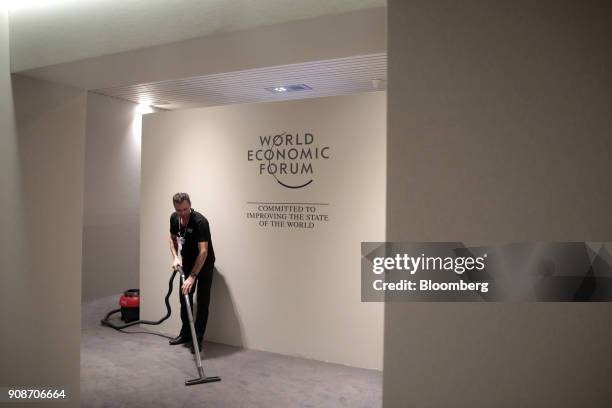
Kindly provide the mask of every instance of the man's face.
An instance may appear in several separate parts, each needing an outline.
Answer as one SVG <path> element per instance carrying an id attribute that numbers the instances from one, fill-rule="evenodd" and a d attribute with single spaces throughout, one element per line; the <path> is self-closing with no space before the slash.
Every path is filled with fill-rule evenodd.
<path id="1" fill-rule="evenodd" d="M 176 212 L 180 217 L 183 221 L 186 221 L 190 213 L 191 207 L 190 203 L 186 200 L 179 203 L 174 203 L 174 205 Z"/>

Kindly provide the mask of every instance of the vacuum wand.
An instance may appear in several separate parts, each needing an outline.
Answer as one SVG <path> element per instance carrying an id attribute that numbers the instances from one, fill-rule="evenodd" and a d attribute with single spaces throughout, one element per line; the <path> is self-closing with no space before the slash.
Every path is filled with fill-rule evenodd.
<path id="1" fill-rule="evenodd" d="M 197 378 L 185 381 L 185 386 L 221 381 L 221 378 L 217 376 L 206 377 L 201 361 L 200 351 L 195 329 L 191 305 L 188 292 L 187 294 L 183 294 L 185 301 L 189 322 L 191 332 L 191 336 L 195 353 L 196 365 L 199 377 Z M 181 279 L 181 289 L 186 279 L 184 272 L 179 266 L 179 270 Z"/>

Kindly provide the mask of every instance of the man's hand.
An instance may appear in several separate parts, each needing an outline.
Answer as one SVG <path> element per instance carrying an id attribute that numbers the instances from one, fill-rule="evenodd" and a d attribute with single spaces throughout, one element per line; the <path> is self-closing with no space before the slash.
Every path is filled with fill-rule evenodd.
<path id="1" fill-rule="evenodd" d="M 184 294 L 188 294 L 190 291 L 195 281 L 195 279 L 191 276 L 189 276 L 189 278 L 185 280 L 185 281 L 182 286 L 182 293 Z"/>
<path id="2" fill-rule="evenodd" d="M 175 270 L 176 270 L 182 266 L 182 262 L 181 261 L 178 257 L 175 257 L 172 264 L 172 269 Z"/>

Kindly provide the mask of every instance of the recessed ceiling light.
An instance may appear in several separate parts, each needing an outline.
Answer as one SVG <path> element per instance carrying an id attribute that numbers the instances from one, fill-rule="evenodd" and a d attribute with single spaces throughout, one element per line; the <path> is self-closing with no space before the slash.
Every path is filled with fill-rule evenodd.
<path id="1" fill-rule="evenodd" d="M 140 115 L 142 115 L 155 112 L 154 111 L 153 109 L 150 105 L 142 104 L 138 104 L 136 107 L 136 113 Z"/>
<path id="2" fill-rule="evenodd" d="M 294 92 L 301 91 L 312 90 L 312 87 L 309 86 L 304 84 L 299 84 L 295 85 L 287 85 L 272 87 L 270 87 L 264 88 L 268 91 L 274 93 L 281 93 Z"/>
<path id="3" fill-rule="evenodd" d="M 162 100 L 157 100 L 149 98 L 143 97 L 138 99 L 138 103 L 141 104 L 150 106 L 167 105 L 171 104 L 170 102 Z"/>
<path id="4" fill-rule="evenodd" d="M 375 90 L 383 90 L 385 87 L 387 82 L 385 79 L 375 78 L 377 79 L 372 79 L 372 85 Z"/>

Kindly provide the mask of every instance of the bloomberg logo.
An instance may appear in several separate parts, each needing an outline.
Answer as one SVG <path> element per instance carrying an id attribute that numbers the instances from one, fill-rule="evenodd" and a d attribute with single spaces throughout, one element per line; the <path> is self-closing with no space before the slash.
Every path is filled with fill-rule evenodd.
<path id="1" fill-rule="evenodd" d="M 257 149 L 248 149 L 247 158 L 249 162 L 257 162 L 260 175 L 269 174 L 283 187 L 294 189 L 306 187 L 314 181 L 315 165 L 318 160 L 326 160 L 330 158 L 330 146 L 317 146 L 314 134 L 308 132 L 298 133 L 292 133 L 284 132 L 279 134 L 259 136 Z"/>

